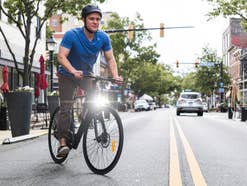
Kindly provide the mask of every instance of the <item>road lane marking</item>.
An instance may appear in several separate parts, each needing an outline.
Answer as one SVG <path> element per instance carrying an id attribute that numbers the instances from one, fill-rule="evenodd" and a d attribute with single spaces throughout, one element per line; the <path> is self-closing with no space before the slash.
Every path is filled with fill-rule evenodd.
<path id="1" fill-rule="evenodd" d="M 191 148 L 188 141 L 183 132 L 181 128 L 178 123 L 177 119 L 175 118 L 174 117 L 176 127 L 178 131 L 180 137 L 183 145 L 184 147 L 185 152 L 188 164 L 189 164 L 190 169 L 193 181 L 195 186 L 205 186 L 207 185 L 203 175 L 200 169 L 199 165 Z"/>
<path id="2" fill-rule="evenodd" d="M 170 117 L 170 155 L 169 172 L 169 186 L 182 186 L 181 176 L 179 163 L 178 152 L 177 148 L 175 135 L 174 132 L 173 122 L 171 116 Z"/>

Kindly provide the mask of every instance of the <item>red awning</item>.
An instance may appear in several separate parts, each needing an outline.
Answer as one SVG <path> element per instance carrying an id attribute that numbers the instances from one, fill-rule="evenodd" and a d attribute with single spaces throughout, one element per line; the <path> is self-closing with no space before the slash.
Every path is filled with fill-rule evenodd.
<path id="1" fill-rule="evenodd" d="M 48 88 L 48 83 L 45 76 L 45 63 L 44 65 L 45 61 L 43 55 L 41 55 L 39 60 L 40 64 L 40 68 L 39 81 L 40 89 L 44 89 Z"/>
<path id="2" fill-rule="evenodd" d="M 1 90 L 5 93 L 9 91 L 8 78 L 8 67 L 6 66 L 2 68 L 2 72 L 3 84 L 1 87 Z"/>
<path id="3" fill-rule="evenodd" d="M 34 91 L 35 98 L 38 98 L 40 95 L 40 76 L 39 78 L 40 75 L 39 74 L 35 74 L 35 93 Z"/>

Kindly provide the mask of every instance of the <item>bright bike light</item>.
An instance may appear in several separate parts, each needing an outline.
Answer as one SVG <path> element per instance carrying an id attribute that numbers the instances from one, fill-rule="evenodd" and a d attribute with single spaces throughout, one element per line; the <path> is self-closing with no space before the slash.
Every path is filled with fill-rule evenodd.
<path id="1" fill-rule="evenodd" d="M 109 99 L 108 101 L 107 97 L 100 95 L 98 95 L 94 100 L 94 105 L 98 107 L 100 106 L 104 106 L 109 104 Z"/>

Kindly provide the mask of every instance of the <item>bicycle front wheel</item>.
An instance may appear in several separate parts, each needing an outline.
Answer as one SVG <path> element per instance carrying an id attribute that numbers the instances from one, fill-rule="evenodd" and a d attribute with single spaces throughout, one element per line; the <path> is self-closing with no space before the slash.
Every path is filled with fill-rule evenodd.
<path id="1" fill-rule="evenodd" d="M 122 151 L 124 138 L 122 122 L 117 112 L 113 109 L 109 107 L 104 107 L 97 110 L 93 117 L 88 124 L 83 138 L 83 151 L 86 162 L 88 166 L 94 173 L 104 175 L 111 171 L 115 166 L 119 160 Z"/>

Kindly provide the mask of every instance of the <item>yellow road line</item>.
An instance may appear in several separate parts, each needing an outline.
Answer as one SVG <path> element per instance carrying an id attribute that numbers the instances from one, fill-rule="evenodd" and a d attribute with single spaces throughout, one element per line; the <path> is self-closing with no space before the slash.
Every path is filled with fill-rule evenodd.
<path id="1" fill-rule="evenodd" d="M 170 166 L 169 175 L 169 185 L 172 186 L 181 186 L 182 184 L 180 170 L 179 163 L 178 152 L 176 143 L 176 139 L 175 137 L 173 123 L 171 117 L 170 115 L 170 118 L 170 152 L 170 161 L 169 168 Z"/>
<path id="2" fill-rule="evenodd" d="M 203 175 L 200 169 L 199 165 L 191 148 L 188 141 L 185 136 L 181 128 L 178 124 L 178 122 L 176 118 L 174 118 L 175 120 L 176 126 L 181 139 L 182 143 L 184 147 L 185 152 L 188 164 L 189 164 L 190 169 L 193 181 L 195 186 L 205 186 L 207 185 Z"/>

